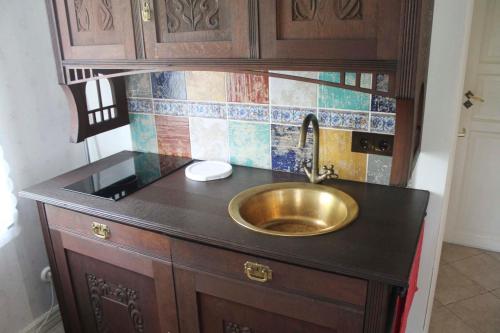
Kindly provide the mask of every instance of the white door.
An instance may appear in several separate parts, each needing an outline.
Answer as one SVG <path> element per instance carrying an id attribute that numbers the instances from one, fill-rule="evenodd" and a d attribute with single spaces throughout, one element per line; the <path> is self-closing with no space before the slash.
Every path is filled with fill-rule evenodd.
<path id="1" fill-rule="evenodd" d="M 451 198 L 445 237 L 446 241 L 500 252 L 500 0 L 476 0 L 475 4 L 469 55 L 464 94 L 469 90 L 477 97 L 483 98 L 484 102 L 477 100 L 470 100 L 474 105 L 468 109 L 462 106 L 461 122 L 462 134 L 458 141 L 456 161 L 451 191 Z"/>

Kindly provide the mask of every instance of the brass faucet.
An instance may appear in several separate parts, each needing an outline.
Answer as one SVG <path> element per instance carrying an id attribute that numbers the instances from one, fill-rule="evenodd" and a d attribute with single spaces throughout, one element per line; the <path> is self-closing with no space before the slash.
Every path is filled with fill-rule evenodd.
<path id="1" fill-rule="evenodd" d="M 305 163 L 304 166 L 304 170 L 311 183 L 317 184 L 321 182 L 326 179 L 335 178 L 339 176 L 335 174 L 333 164 L 330 169 L 325 166 L 323 168 L 324 171 L 321 175 L 319 172 L 319 125 L 317 117 L 313 114 L 308 114 L 303 121 L 301 128 L 299 141 L 298 148 L 304 148 L 305 146 L 308 128 L 310 123 L 312 123 L 313 129 L 313 146 L 312 167 L 309 169 Z"/>

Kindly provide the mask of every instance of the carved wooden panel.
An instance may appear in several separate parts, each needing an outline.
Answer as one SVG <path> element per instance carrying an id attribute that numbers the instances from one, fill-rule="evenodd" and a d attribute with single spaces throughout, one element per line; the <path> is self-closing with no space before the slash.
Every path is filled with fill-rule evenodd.
<path id="1" fill-rule="evenodd" d="M 106 324 L 103 309 L 103 298 L 106 298 L 123 305 L 127 307 L 129 316 L 135 331 L 140 333 L 144 332 L 144 320 L 140 309 L 138 292 L 133 289 L 125 287 L 120 284 L 115 284 L 111 282 L 108 282 L 102 278 L 99 278 L 94 275 L 89 273 L 87 277 L 88 288 L 95 320 L 97 325 L 98 332 L 107 332 L 109 328 Z"/>
<path id="2" fill-rule="evenodd" d="M 261 41 L 262 54 L 264 58 L 345 59 L 396 60 L 398 55 L 398 34 L 400 22 L 400 14 L 401 2 L 397 0 L 276 0 L 259 2 Z"/>
<path id="3" fill-rule="evenodd" d="M 167 28 L 169 33 L 188 32 L 219 29 L 219 0 L 166 0 L 167 12 Z"/>
<path id="4" fill-rule="evenodd" d="M 132 0 L 53 0 L 56 4 L 56 11 L 59 23 L 59 31 L 63 52 L 63 59 L 120 59 L 135 58 L 135 43 L 132 19 Z"/>
<path id="5" fill-rule="evenodd" d="M 224 333 L 254 333 L 252 329 L 250 327 L 231 322 L 232 321 L 226 321 L 228 322 L 224 322 Z"/>
<path id="6" fill-rule="evenodd" d="M 258 40 L 254 38 L 258 31 L 258 21 L 253 19 L 257 16 L 257 12 L 254 0 L 150 0 L 153 7 L 154 19 L 149 22 L 143 22 L 145 50 L 147 59 L 198 58 L 246 58 L 258 56 L 257 48 Z M 251 52 L 250 40 L 253 40 L 254 47 Z"/>

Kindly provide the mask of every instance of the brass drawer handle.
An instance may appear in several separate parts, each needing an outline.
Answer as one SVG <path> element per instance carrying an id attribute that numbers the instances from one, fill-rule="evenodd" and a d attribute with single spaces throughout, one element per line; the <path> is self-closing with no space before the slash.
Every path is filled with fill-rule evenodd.
<path id="1" fill-rule="evenodd" d="M 270 267 L 260 264 L 252 262 L 246 262 L 244 265 L 244 271 L 246 276 L 251 280 L 263 283 L 272 280 L 272 271 Z"/>
<path id="2" fill-rule="evenodd" d="M 110 233 L 111 233 L 110 229 L 106 224 L 96 223 L 98 222 L 93 222 L 92 225 L 92 231 L 95 236 L 102 239 L 107 239 L 110 237 Z"/>

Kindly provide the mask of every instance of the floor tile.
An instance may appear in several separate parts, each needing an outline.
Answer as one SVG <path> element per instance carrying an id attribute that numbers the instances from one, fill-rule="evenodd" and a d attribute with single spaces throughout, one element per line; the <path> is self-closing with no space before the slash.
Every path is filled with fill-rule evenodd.
<path id="1" fill-rule="evenodd" d="M 189 121 L 187 117 L 160 116 L 156 116 L 155 121 L 158 140 L 158 151 L 160 154 L 190 157 L 191 155 L 191 151 L 189 127 Z"/>
<path id="2" fill-rule="evenodd" d="M 454 244 L 450 243 L 444 242 L 442 246 L 441 261 L 445 263 L 451 263 L 463 259 L 480 254 L 484 251 L 477 249 L 473 248 Z"/>
<path id="3" fill-rule="evenodd" d="M 351 180 L 362 181 L 366 181 L 367 155 L 365 154 L 351 152 L 351 132 L 329 129 L 320 129 L 320 166 L 326 165 L 329 166 L 332 164 L 335 166 L 335 170 L 341 179 L 346 179 Z"/>
<path id="4" fill-rule="evenodd" d="M 267 169 L 271 168 L 270 145 L 270 125 L 268 124 L 233 121 L 229 121 L 229 137 L 230 159 L 231 163 L 252 167 L 263 168 Z"/>
<path id="5" fill-rule="evenodd" d="M 264 104 L 269 104 L 269 78 L 265 76 L 249 74 L 227 73 L 227 102 L 251 103 Z"/>
<path id="6" fill-rule="evenodd" d="M 492 294 L 499 298 L 500 298 L 500 288 L 497 289 L 493 291 L 492 290 Z"/>
<path id="7" fill-rule="evenodd" d="M 459 271 L 470 279 L 475 281 L 483 287 L 489 290 L 494 290 L 500 288 L 500 262 L 487 254 L 484 253 L 457 261 L 450 264 Z"/>
<path id="8" fill-rule="evenodd" d="M 186 89 L 185 76 L 184 72 L 160 72 L 151 74 L 152 90 L 153 98 L 169 99 L 173 99 L 186 100 Z"/>
<path id="9" fill-rule="evenodd" d="M 433 302 L 433 312 L 443 307 L 444 306 L 440 301 L 435 298 Z"/>
<path id="10" fill-rule="evenodd" d="M 445 305 L 472 297 L 487 292 L 483 287 L 468 278 L 453 267 L 447 264 L 440 266 L 438 276 L 435 297 L 439 302 Z"/>
<path id="11" fill-rule="evenodd" d="M 152 94 L 150 74 L 138 74 L 125 77 L 126 85 L 127 97 L 138 97 L 151 98 Z"/>
<path id="12" fill-rule="evenodd" d="M 225 73 L 221 72 L 210 72 L 194 71 L 185 73 L 186 86 L 187 100 L 216 102 L 226 102 L 226 92 Z"/>
<path id="13" fill-rule="evenodd" d="M 317 107 L 317 84 L 310 83 L 286 79 L 275 78 L 271 77 L 269 80 L 270 102 L 273 105 L 293 106 L 300 107 Z M 310 78 L 317 78 L 317 72 L 297 72 L 287 71 L 281 72 L 277 72 L 292 75 Z"/>
<path id="14" fill-rule="evenodd" d="M 192 158 L 204 160 L 213 160 L 228 161 L 229 159 L 228 132 L 228 124 L 227 120 L 200 118 L 190 118 L 189 121 L 191 148 Z"/>
<path id="15" fill-rule="evenodd" d="M 443 307 L 434 311 L 433 311 L 430 324 L 429 333 L 475 333 L 475 331 L 461 320 L 455 315 L 445 307 Z"/>
<path id="16" fill-rule="evenodd" d="M 485 251 L 486 253 L 499 261 L 500 261 L 500 254 L 499 252 Z"/>
<path id="17" fill-rule="evenodd" d="M 389 185 L 392 166 L 392 156 L 387 156 L 375 155 L 369 154 L 368 159 L 367 182 L 384 185 Z"/>
<path id="18" fill-rule="evenodd" d="M 496 333 L 500 332 L 500 299 L 489 293 L 481 295 L 463 301 L 452 304 L 448 306 L 449 310 L 451 311 L 464 321 L 465 323 L 479 332 L 490 333 Z"/>
<path id="19" fill-rule="evenodd" d="M 136 151 L 158 153 L 158 148 L 156 135 L 155 120 L 153 115 L 139 114 L 129 114 L 133 147 L 133 149 Z"/>

